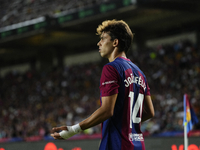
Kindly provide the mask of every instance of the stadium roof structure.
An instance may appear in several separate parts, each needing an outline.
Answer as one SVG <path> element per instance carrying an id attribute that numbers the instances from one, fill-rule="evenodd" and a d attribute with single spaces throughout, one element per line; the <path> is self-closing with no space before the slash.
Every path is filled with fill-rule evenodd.
<path id="1" fill-rule="evenodd" d="M 104 20 L 113 19 L 123 19 L 128 23 L 135 34 L 135 38 L 136 42 L 140 41 L 144 41 L 149 39 L 162 37 L 189 31 L 198 31 L 200 24 L 200 2 L 193 0 L 179 0 L 175 1 L 171 0 L 150 0 L 123 1 L 125 5 L 127 1 L 127 7 L 120 7 L 112 1 L 86 10 L 80 10 L 74 13 L 74 16 L 70 16 L 70 14 L 50 17 L 46 16 L 47 26 L 38 30 L 32 31 L 22 34 L 15 35 L 0 39 L 0 57 L 1 67 L 15 63 L 15 62 L 26 61 L 30 60 L 38 56 L 38 52 L 45 50 L 57 50 L 64 51 L 64 55 L 68 55 L 85 51 L 97 48 L 98 36 L 95 35 L 97 26 Z M 92 16 L 92 11 L 96 12 L 96 8 L 101 8 L 101 13 L 95 13 Z M 76 13 L 79 13 L 79 19 L 69 20 L 73 17 L 77 15 Z M 23 28 L 17 31 L 20 32 L 27 28 Z"/>

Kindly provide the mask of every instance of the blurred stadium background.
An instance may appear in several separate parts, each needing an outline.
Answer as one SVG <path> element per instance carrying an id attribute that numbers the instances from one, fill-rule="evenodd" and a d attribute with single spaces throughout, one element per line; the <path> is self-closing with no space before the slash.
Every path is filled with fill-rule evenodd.
<path id="1" fill-rule="evenodd" d="M 99 37 L 95 35 L 97 26 L 104 20 L 111 19 L 121 19 L 127 22 L 130 26 L 135 35 L 132 48 L 128 53 L 128 57 L 143 70 L 147 77 L 149 84 L 155 109 L 155 117 L 149 121 L 142 124 L 142 130 L 145 136 L 147 149 L 180 150 L 183 143 L 183 93 L 189 94 L 191 103 L 194 109 L 196 114 L 200 120 L 200 2 L 195 0 L 101 0 L 55 0 L 0 0 L 0 123 L 0 150 L 29 149 L 41 149 L 48 150 L 47 145 L 53 149 L 64 150 L 97 149 L 100 137 L 100 125 L 74 137 L 66 143 L 52 140 L 49 134 L 52 127 L 66 124 L 71 125 L 81 121 L 99 107 L 99 82 L 102 66 L 108 62 L 99 56 L 97 44 Z M 198 150 L 200 149 L 199 139 L 200 135 L 200 123 L 193 126 L 193 130 L 189 134 L 189 145 L 191 149 Z"/>

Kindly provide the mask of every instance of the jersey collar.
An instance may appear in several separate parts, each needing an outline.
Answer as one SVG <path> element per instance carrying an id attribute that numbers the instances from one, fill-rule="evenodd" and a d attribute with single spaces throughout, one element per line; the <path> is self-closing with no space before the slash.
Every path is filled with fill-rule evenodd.
<path id="1" fill-rule="evenodd" d="M 123 59 L 127 61 L 130 61 L 130 59 L 123 57 L 117 57 Z"/>

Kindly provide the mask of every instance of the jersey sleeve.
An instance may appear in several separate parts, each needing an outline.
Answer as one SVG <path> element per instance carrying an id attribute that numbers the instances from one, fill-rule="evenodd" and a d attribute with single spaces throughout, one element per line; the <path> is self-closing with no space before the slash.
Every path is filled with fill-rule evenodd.
<path id="1" fill-rule="evenodd" d="M 146 95 L 152 95 L 150 93 L 150 89 L 148 83 L 146 85 Z"/>
<path id="2" fill-rule="evenodd" d="M 100 92 L 102 97 L 105 96 L 110 96 L 118 93 L 118 89 L 120 84 L 120 79 L 118 71 L 112 66 L 110 65 L 105 65 L 103 68 L 101 77 L 100 82 Z"/>

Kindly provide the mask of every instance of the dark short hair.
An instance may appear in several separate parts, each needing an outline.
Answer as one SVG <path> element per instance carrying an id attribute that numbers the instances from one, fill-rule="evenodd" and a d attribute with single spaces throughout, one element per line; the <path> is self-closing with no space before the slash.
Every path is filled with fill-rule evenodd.
<path id="1" fill-rule="evenodd" d="M 119 41 L 119 51 L 125 51 L 125 53 L 130 49 L 133 39 L 133 34 L 127 23 L 122 20 L 117 20 L 113 19 L 115 20 L 108 20 L 101 22 L 103 23 L 99 25 L 97 29 L 97 35 L 101 35 L 104 32 L 108 33 L 111 37 L 111 40 L 118 39 Z"/>

